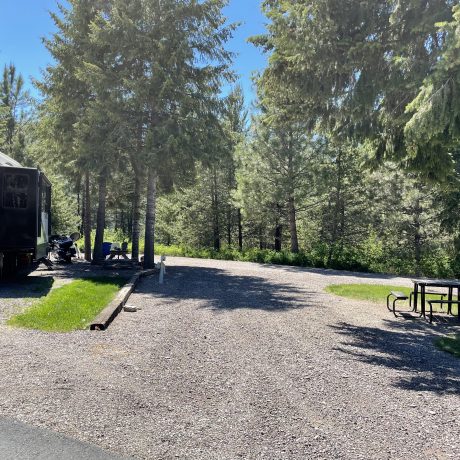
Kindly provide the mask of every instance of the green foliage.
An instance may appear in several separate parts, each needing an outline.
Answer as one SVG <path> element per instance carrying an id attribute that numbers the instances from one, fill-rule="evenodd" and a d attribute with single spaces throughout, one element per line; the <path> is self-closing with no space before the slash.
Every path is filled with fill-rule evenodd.
<path id="1" fill-rule="evenodd" d="M 288 95 L 296 119 L 308 120 L 311 128 L 336 135 L 343 141 L 348 138 L 371 141 L 373 156 L 380 158 L 407 158 L 404 140 L 404 127 L 409 118 L 405 110 L 407 104 L 417 93 L 424 80 L 434 67 L 443 49 L 446 32 L 437 28 L 436 23 L 451 20 L 453 0 L 438 0 L 422 2 L 412 0 L 367 2 L 352 0 L 265 0 L 263 4 L 264 11 L 270 21 L 265 35 L 253 38 L 254 43 L 270 54 L 270 64 L 263 74 L 260 83 L 269 97 L 275 97 L 280 90 Z M 437 152 L 424 151 L 431 161 L 424 165 L 422 156 L 413 163 L 436 174 Z"/>
<path id="2" fill-rule="evenodd" d="M 227 24 L 222 14 L 223 0 L 202 1 L 100 0 L 89 2 L 71 0 L 53 17 L 58 33 L 44 42 L 54 59 L 38 86 L 45 98 L 27 129 L 17 130 L 16 140 L 26 147 L 21 154 L 39 163 L 55 182 L 53 227 L 67 233 L 77 225 L 75 194 L 83 195 L 83 181 L 89 186 L 86 220 L 97 215 L 98 249 L 105 229 L 104 241 L 131 241 L 151 260 L 155 240 L 162 251 L 186 255 L 354 270 L 449 277 L 460 275 L 460 201 L 459 188 L 460 168 L 458 95 L 460 8 L 451 0 L 358 2 L 354 0 L 265 0 L 262 6 L 269 20 L 267 33 L 251 40 L 270 55 L 268 68 L 256 79 L 258 102 L 249 124 L 241 87 L 235 86 L 225 99 L 221 88 L 235 77 L 230 69 L 232 54 L 224 47 L 236 26 Z M 4 77 L 0 107 L 0 131 L 4 132 L 11 115 L 12 100 L 20 100 L 22 80 L 9 69 Z M 90 240 L 91 224 L 84 227 Z M 138 237 L 144 228 L 146 240 Z"/>
<path id="3" fill-rule="evenodd" d="M 363 261 L 366 266 L 370 267 L 371 271 L 377 272 L 382 271 L 383 267 L 384 253 L 384 247 L 383 242 L 378 236 L 376 231 L 370 227 L 368 236 L 362 245 L 363 257 Z"/>
<path id="4" fill-rule="evenodd" d="M 74 196 L 68 189 L 62 179 L 56 176 L 49 177 L 52 184 L 52 204 L 51 225 L 53 234 L 60 234 L 69 235 L 77 231 L 80 227 L 81 221 L 80 217 L 77 213 L 77 204 Z"/>
<path id="5" fill-rule="evenodd" d="M 176 245 L 170 245 L 156 244 L 155 250 L 156 254 L 183 257 L 204 258 L 253 262 L 304 267 L 325 268 L 365 272 L 386 273 L 400 275 L 416 275 L 416 267 L 409 253 L 406 257 L 399 253 L 381 251 L 381 245 L 371 237 L 371 242 L 360 248 L 344 247 L 339 255 L 328 261 L 330 247 L 323 242 L 311 247 L 309 251 L 304 250 L 297 253 L 293 253 L 287 250 L 278 251 L 267 249 L 248 248 L 241 251 L 231 247 L 225 247 L 220 250 L 210 248 Z M 455 276 L 452 259 L 447 251 L 436 247 L 435 251 L 426 253 L 421 262 L 422 271 L 423 275 L 435 277 L 451 278 Z"/>
<path id="6" fill-rule="evenodd" d="M 460 4 L 453 7 L 453 20 L 449 22 L 438 23 L 438 34 L 447 38 L 441 54 L 435 64 L 434 69 L 426 78 L 417 96 L 407 106 L 406 110 L 411 116 L 405 127 L 406 144 L 412 156 L 424 160 L 424 169 L 428 169 L 430 178 L 443 182 L 451 181 L 456 176 L 456 165 L 457 159 L 452 154 L 452 150 L 456 150 L 460 136 L 460 125 L 459 121 L 460 111 L 460 81 L 458 76 L 460 71 Z"/>
<path id="7" fill-rule="evenodd" d="M 51 149 L 65 166 L 65 171 L 77 184 L 83 174 L 98 177 L 98 205 L 94 259 L 99 260 L 106 217 L 107 192 L 113 189 L 119 176 L 132 176 L 133 238 L 137 246 L 139 232 L 141 193 L 148 181 L 145 217 L 145 265 L 151 265 L 155 224 L 154 212 L 157 189 L 171 189 L 173 182 L 190 184 L 197 159 L 214 160 L 214 147 L 222 142 L 219 116 L 226 108 L 221 96 L 221 87 L 234 78 L 230 67 L 232 54 L 224 47 L 236 26 L 227 23 L 221 11 L 227 2 L 221 0 L 200 2 L 175 0 L 156 2 L 149 0 L 123 0 L 83 2 L 70 0 L 67 7 L 60 6 L 60 15 L 52 15 L 58 31 L 44 43 L 56 62 L 47 68 L 44 80 L 37 84 L 46 98 L 40 107 L 45 129 L 55 141 Z M 89 215 L 85 219 L 85 230 L 89 239 Z"/>
<path id="8" fill-rule="evenodd" d="M 63 286 L 50 291 L 46 296 L 22 313 L 12 317 L 8 321 L 8 325 L 52 332 L 67 332 L 78 329 L 85 329 L 95 317 L 113 298 L 126 281 L 126 279 L 114 277 L 110 278 L 98 277 L 99 278 L 77 280 Z"/>
<path id="9" fill-rule="evenodd" d="M 272 250 L 267 250 L 249 249 L 242 251 L 229 247 L 218 250 L 210 248 L 199 248 L 176 246 L 168 246 L 156 244 L 156 253 L 160 255 L 176 256 L 181 257 L 204 258 L 223 260 L 229 260 L 249 262 L 254 262 L 270 264 L 298 266 L 311 266 L 311 261 L 306 254 L 298 253 L 294 253 L 287 251 L 280 252 Z"/>

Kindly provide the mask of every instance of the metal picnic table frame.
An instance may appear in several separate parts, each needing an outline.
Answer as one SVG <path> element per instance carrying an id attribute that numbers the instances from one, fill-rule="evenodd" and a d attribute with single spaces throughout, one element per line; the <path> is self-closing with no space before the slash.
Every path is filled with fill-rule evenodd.
<path id="1" fill-rule="evenodd" d="M 420 292 L 420 316 L 426 316 L 426 305 L 425 301 L 426 293 L 426 287 L 448 288 L 448 299 L 446 302 L 448 306 L 447 314 L 452 314 L 452 307 L 453 293 L 454 289 L 457 289 L 457 299 L 460 300 L 460 281 L 426 280 L 411 280 L 414 284 L 414 298 L 413 311 L 417 313 L 418 301 L 418 296 Z M 458 318 L 460 322 L 460 311 L 459 313 Z"/>
<path id="2" fill-rule="evenodd" d="M 127 255 L 127 250 L 122 249 L 119 249 L 115 250 L 110 250 L 110 254 L 108 258 L 108 260 L 113 260 L 116 255 L 118 260 L 119 259 L 121 255 L 121 257 L 126 260 L 129 260 L 129 258 Z"/>

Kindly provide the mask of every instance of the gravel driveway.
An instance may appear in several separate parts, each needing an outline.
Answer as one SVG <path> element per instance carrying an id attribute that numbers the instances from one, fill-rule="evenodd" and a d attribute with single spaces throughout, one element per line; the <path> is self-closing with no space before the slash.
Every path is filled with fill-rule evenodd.
<path id="1" fill-rule="evenodd" d="M 433 348 L 432 339 L 447 330 L 458 330 L 457 324 L 430 325 L 421 320 L 395 319 L 384 306 L 337 298 L 322 291 L 327 284 L 355 282 L 384 283 L 411 286 L 408 279 L 232 262 L 168 258 L 165 284 L 159 285 L 156 277 L 144 279 L 128 303 L 143 308 L 135 313 L 122 313 L 105 332 L 82 331 L 65 334 L 48 334 L 0 326 L 0 415 L 38 426 L 47 427 L 122 455 L 138 458 L 243 459 L 458 459 L 460 450 L 460 360 Z"/>

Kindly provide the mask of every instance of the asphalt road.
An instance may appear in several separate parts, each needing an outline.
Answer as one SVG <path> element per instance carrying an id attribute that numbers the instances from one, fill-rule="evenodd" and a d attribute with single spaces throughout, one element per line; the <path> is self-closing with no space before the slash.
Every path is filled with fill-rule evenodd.
<path id="1" fill-rule="evenodd" d="M 3 460 L 116 460 L 122 460 L 122 457 L 108 453 L 97 447 L 72 439 L 68 437 L 48 430 L 32 427 L 19 422 L 10 420 L 5 418 L 0 418 L 0 458 Z"/>

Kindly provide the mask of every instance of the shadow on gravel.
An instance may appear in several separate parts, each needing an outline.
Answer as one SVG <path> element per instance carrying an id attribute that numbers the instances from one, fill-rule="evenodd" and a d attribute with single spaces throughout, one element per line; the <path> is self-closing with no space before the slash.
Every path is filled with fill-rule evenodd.
<path id="1" fill-rule="evenodd" d="M 391 321 L 385 321 L 391 326 L 392 330 L 383 329 L 372 327 L 364 327 L 343 323 L 331 326 L 337 333 L 346 337 L 346 341 L 341 342 L 342 346 L 334 348 L 349 356 L 371 365 L 388 367 L 400 371 L 400 377 L 392 383 L 395 387 L 414 391 L 432 392 L 442 394 L 459 394 L 460 384 L 460 360 L 435 348 L 433 341 L 442 332 L 453 332 L 452 323 L 448 329 L 444 326 L 437 327 L 436 332 L 422 320 L 397 322 Z"/>
<path id="2" fill-rule="evenodd" d="M 51 289 L 55 279 L 51 276 L 26 276 L 28 277 L 23 277 L 13 280 L 5 280 L 0 282 L 0 299 L 9 298 L 37 298 L 46 295 Z"/>
<path id="3" fill-rule="evenodd" d="M 276 284 L 268 282 L 265 278 L 250 276 L 238 276 L 221 269 L 181 266 L 167 267 L 167 282 L 163 285 L 155 284 L 155 297 L 160 296 L 170 300 L 172 304 L 181 299 L 188 299 L 203 300 L 207 304 L 202 308 L 210 308 L 216 310 L 255 309 L 277 312 L 308 307 L 314 305 L 314 294 L 294 286 L 277 282 Z M 135 291 L 140 294 L 152 294 L 151 282 L 147 281 L 142 283 Z"/>

